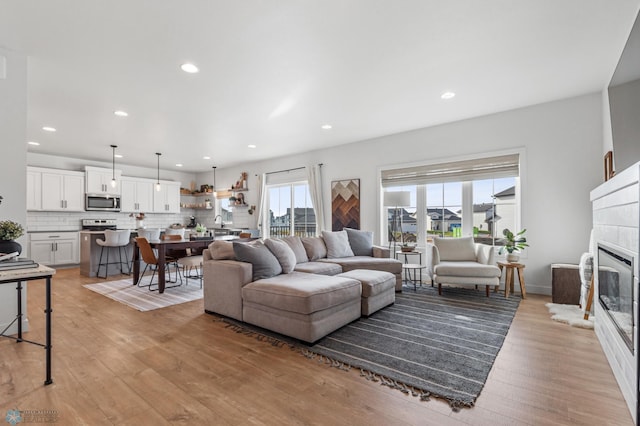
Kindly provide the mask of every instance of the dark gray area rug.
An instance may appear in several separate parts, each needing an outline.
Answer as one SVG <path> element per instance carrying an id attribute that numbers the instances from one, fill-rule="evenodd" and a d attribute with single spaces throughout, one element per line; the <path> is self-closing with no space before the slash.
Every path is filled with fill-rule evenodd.
<path id="1" fill-rule="evenodd" d="M 414 289 L 405 287 L 402 294 L 396 294 L 396 303 L 377 312 L 368 318 L 362 318 L 330 334 L 312 346 L 232 320 L 225 320 L 240 333 L 255 334 L 273 344 L 287 344 L 298 349 L 306 356 L 346 370 L 351 367 L 360 368 L 363 376 L 380 383 L 420 397 L 425 400 L 432 396 L 447 400 L 453 408 L 472 406 L 479 395 L 504 340 L 521 299 L 515 295 L 506 300 L 501 293 L 491 293 L 491 297 L 486 298 L 484 288 L 477 290 L 469 288 L 443 288 L 443 295 L 438 297 L 437 288 L 427 287 Z"/>

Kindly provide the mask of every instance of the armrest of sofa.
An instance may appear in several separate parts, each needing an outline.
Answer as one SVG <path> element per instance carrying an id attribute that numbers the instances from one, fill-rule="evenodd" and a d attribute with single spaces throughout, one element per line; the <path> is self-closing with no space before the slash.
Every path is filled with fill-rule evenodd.
<path id="1" fill-rule="evenodd" d="M 479 243 L 475 243 L 476 258 L 478 263 L 487 265 L 491 265 L 495 264 L 495 247 L 484 244 Z"/>
<path id="2" fill-rule="evenodd" d="M 203 262 L 203 281 L 204 303 L 205 311 L 209 312 L 213 312 L 242 321 L 242 287 L 252 281 L 252 264 L 233 260 L 209 260 Z"/>
<path id="3" fill-rule="evenodd" d="M 378 258 L 390 258 L 390 251 L 387 247 L 377 246 L 373 245 L 373 257 Z"/>
<path id="4" fill-rule="evenodd" d="M 440 257 L 438 248 L 432 243 L 427 243 L 425 247 L 425 263 L 427 271 L 426 271 L 429 276 L 433 278 L 435 266 L 440 263 Z"/>

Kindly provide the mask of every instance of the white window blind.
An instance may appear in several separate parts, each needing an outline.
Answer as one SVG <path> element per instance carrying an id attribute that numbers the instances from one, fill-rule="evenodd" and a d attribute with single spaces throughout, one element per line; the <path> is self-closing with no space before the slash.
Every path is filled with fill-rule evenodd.
<path id="1" fill-rule="evenodd" d="M 382 187 L 389 187 L 407 185 L 416 185 L 436 183 L 469 181 L 483 179 L 519 176 L 519 153 L 499 156 L 479 158 L 475 159 L 417 166 L 385 170 L 382 171 Z"/>

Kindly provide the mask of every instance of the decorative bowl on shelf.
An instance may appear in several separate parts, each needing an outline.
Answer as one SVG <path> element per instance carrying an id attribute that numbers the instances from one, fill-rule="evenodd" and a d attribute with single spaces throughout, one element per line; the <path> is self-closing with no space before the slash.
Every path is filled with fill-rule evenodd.
<path id="1" fill-rule="evenodd" d="M 401 251 L 404 252 L 413 252 L 415 250 L 415 246 L 401 246 Z"/>

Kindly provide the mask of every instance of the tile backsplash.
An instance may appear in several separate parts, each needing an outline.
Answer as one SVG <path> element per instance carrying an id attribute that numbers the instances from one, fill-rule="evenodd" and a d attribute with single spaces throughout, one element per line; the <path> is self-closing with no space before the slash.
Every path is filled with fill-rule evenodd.
<path id="1" fill-rule="evenodd" d="M 116 219 L 118 229 L 136 229 L 136 218 L 130 217 L 128 213 L 108 212 L 45 212 L 29 211 L 27 214 L 27 232 L 50 231 L 76 231 L 81 229 L 81 221 L 84 219 Z M 150 214 L 145 217 L 144 222 L 146 228 L 164 228 L 176 223 L 184 225 L 188 224 L 191 214 L 183 213 L 178 214 Z"/>

